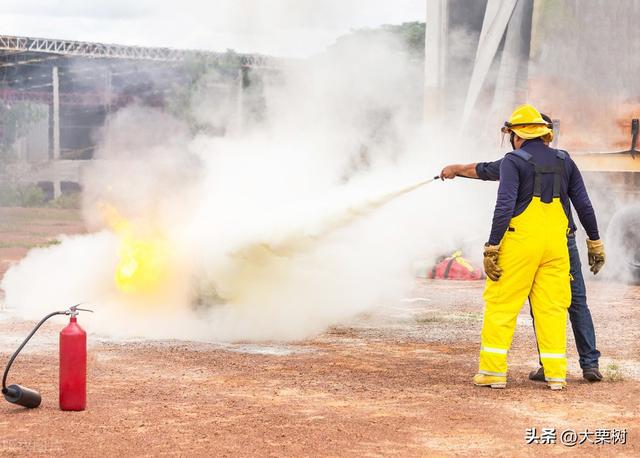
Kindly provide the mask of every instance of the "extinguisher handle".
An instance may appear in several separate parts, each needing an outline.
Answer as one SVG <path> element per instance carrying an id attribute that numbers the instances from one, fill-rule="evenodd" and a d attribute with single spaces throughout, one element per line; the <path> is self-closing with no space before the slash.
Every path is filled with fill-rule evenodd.
<path id="1" fill-rule="evenodd" d="M 73 316 L 77 315 L 79 311 L 84 311 L 94 313 L 94 311 L 89 309 L 81 308 L 78 306 L 83 304 L 81 303 L 70 307 L 65 313 L 68 315 L 72 315 Z"/>

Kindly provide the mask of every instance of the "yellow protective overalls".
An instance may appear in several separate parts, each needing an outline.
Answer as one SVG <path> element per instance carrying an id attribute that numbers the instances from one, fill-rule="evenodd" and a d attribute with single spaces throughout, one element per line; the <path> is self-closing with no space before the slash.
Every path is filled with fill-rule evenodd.
<path id="1" fill-rule="evenodd" d="M 507 376 L 507 357 L 516 325 L 517 316 L 528 296 L 534 318 L 535 333 L 547 382 L 564 382 L 566 378 L 566 329 L 567 311 L 571 301 L 570 278 L 570 264 L 567 243 L 568 221 L 560 199 L 561 178 L 564 171 L 564 154 L 559 152 L 555 167 L 541 167 L 531 161 L 531 155 L 522 150 L 516 150 L 515 154 L 527 160 L 535 167 L 534 193 L 531 201 L 523 213 L 512 218 L 508 229 L 500 245 L 498 264 L 504 271 L 498 282 L 487 279 L 483 297 L 486 303 L 481 339 L 479 372 L 486 375 Z M 553 196 L 551 203 L 542 203 L 541 198 L 541 176 L 550 173 L 554 173 Z"/>

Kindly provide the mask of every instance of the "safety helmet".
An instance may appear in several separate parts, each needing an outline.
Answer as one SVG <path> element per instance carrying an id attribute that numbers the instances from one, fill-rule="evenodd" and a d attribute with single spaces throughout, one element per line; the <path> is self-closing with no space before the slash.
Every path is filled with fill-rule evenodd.
<path id="1" fill-rule="evenodd" d="M 506 121 L 501 129 L 503 133 L 508 133 L 513 132 L 519 137 L 525 139 L 530 139 L 552 135 L 552 130 L 553 126 L 551 122 L 546 121 L 538 110 L 530 104 L 525 104 L 516 108 L 511 115 L 508 121 Z"/>

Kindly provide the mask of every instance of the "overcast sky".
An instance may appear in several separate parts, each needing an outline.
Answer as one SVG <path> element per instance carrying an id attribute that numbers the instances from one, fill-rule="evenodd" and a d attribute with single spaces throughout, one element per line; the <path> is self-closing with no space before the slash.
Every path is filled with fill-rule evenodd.
<path id="1" fill-rule="evenodd" d="M 117 43 L 133 45 L 215 50 L 222 51 L 230 48 L 240 52 L 254 52 L 285 56 L 305 56 L 321 51 L 338 37 L 352 29 L 417 20 L 424 21 L 427 0 L 104 0 L 0 0 L 0 34 Z"/>

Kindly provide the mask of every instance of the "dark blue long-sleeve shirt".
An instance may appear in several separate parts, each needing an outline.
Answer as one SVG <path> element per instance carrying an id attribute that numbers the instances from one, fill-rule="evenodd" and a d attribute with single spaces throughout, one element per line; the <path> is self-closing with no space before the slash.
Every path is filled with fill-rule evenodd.
<path id="1" fill-rule="evenodd" d="M 535 174 L 531 164 L 512 154 L 507 154 L 505 158 L 492 162 L 481 162 L 476 165 L 476 173 L 480 179 L 493 181 L 500 180 L 500 184 L 489 243 L 493 245 L 498 245 L 502 239 L 511 219 L 524 211 L 533 197 L 533 186 Z M 570 231 L 573 232 L 577 229 L 573 219 L 570 203 L 575 207 L 581 222 L 591 240 L 599 239 L 596 217 L 579 170 L 574 162 L 568 155 L 564 161 L 565 172 L 562 177 L 560 197 L 563 207 L 568 218 Z M 538 138 L 524 143 L 522 148 L 532 155 L 532 160 L 541 165 L 553 165 L 556 160 L 557 150 L 548 147 Z M 542 191 L 541 196 L 542 202 L 550 202 L 553 194 L 553 175 L 543 175 L 541 179 Z"/>

